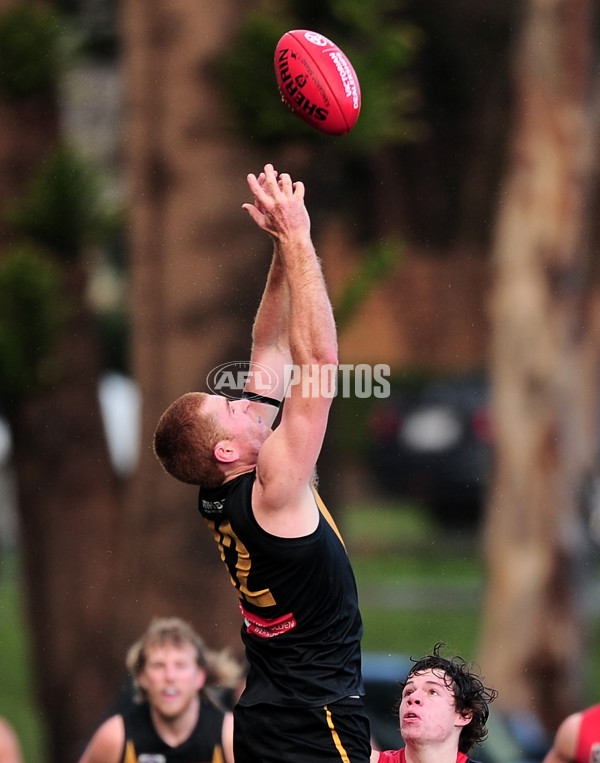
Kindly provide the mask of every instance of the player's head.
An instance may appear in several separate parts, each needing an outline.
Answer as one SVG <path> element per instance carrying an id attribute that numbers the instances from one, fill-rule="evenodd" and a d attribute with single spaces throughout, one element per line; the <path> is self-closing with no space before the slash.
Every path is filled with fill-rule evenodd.
<path id="1" fill-rule="evenodd" d="M 252 470 L 256 465 L 260 448 L 272 431 L 253 406 L 250 400 L 244 398 L 233 400 L 221 395 L 208 395 L 204 393 L 187 393 L 174 402 L 165 412 L 159 421 L 154 437 L 154 451 L 166 470 L 179 480 L 206 488 L 218 487 L 226 477 Z"/>
<path id="2" fill-rule="evenodd" d="M 192 645 L 197 663 L 203 669 L 208 670 L 207 650 L 203 640 L 188 622 L 176 617 L 169 618 L 154 618 L 143 635 L 131 646 L 127 653 L 126 664 L 129 671 L 135 676 L 143 670 L 147 657 L 147 650 L 153 646 L 173 645 L 179 647 L 185 645 Z"/>
<path id="3" fill-rule="evenodd" d="M 165 649 L 175 650 L 185 656 L 177 659 L 178 665 L 188 662 L 184 666 L 194 683 L 192 689 L 198 691 L 204 683 L 207 672 L 207 652 L 203 641 L 189 624 L 178 618 L 156 618 L 150 624 L 147 630 L 129 649 L 126 659 L 126 665 L 133 678 L 138 699 L 148 699 L 148 688 L 145 684 L 146 673 L 151 674 L 154 662 L 160 657 L 161 664 L 166 661 L 163 653 Z"/>
<path id="4" fill-rule="evenodd" d="M 191 484 L 196 484 L 206 488 L 212 488 L 222 484 L 225 476 L 215 457 L 214 450 L 217 443 L 228 437 L 215 418 L 203 410 L 209 396 L 205 393 L 192 392 L 184 394 L 170 405 L 160 418 L 154 434 L 154 451 L 166 471 L 180 481 Z"/>
<path id="5" fill-rule="evenodd" d="M 466 661 L 459 657 L 444 658 L 439 653 L 444 644 L 436 644 L 432 653 L 415 661 L 402 687 L 404 697 L 406 689 L 416 682 L 417 678 L 427 673 L 441 679 L 454 698 L 454 709 L 466 722 L 461 728 L 458 746 L 459 751 L 468 754 L 471 749 L 486 738 L 487 734 L 486 726 L 489 715 L 489 705 L 497 696 L 496 690 L 486 687 L 479 676 Z"/>
<path id="6" fill-rule="evenodd" d="M 237 687 L 243 676 L 242 666 L 225 651 L 217 652 L 208 649 L 203 640 L 189 623 L 177 617 L 153 619 L 145 632 L 129 649 L 126 658 L 126 666 L 133 678 L 136 691 L 136 699 L 142 700 L 147 698 L 148 693 L 142 683 L 144 674 L 149 672 L 148 667 L 153 658 L 163 650 L 176 650 L 185 654 L 186 658 L 192 657 L 191 672 L 203 676 L 199 682 L 198 690 L 205 685 L 229 689 Z M 177 665 L 181 664 L 181 658 L 177 658 Z"/>

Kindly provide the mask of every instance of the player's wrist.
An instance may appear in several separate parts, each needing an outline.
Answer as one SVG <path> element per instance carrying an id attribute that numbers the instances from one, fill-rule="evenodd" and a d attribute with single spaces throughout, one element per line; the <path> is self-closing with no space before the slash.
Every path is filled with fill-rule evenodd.
<path id="1" fill-rule="evenodd" d="M 295 261 L 302 257 L 313 259 L 317 258 L 315 248 L 311 239 L 310 234 L 297 234 L 287 235 L 278 239 L 279 252 L 285 267 L 288 265 L 290 260 Z"/>

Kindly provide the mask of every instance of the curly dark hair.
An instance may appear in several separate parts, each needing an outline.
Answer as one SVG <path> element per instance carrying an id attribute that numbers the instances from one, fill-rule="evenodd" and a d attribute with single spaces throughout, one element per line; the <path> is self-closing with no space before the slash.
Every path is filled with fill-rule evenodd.
<path id="1" fill-rule="evenodd" d="M 402 691 L 411 676 L 427 670 L 437 670 L 443 672 L 448 686 L 454 694 L 456 710 L 462 714 L 472 713 L 472 720 L 462 728 L 459 740 L 459 751 L 468 754 L 471 749 L 486 738 L 488 732 L 486 726 L 489 715 L 489 704 L 499 696 L 497 691 L 484 685 L 474 665 L 457 656 L 446 658 L 441 656 L 440 652 L 446 645 L 441 642 L 435 645 L 432 653 L 418 659 L 412 659 L 413 664 L 405 680 L 401 685 Z"/>

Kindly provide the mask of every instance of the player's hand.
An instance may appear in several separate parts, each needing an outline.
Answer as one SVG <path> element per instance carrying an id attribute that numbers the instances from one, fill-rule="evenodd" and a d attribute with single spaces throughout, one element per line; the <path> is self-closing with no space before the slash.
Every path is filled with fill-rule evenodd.
<path id="1" fill-rule="evenodd" d="M 261 228 L 278 240 L 300 234 L 309 236 L 310 230 L 310 220 L 304 202 L 305 188 L 302 182 L 292 182 L 291 177 L 286 173 L 278 174 L 271 164 L 267 164 L 258 177 L 253 174 L 248 175 L 248 184 L 254 196 L 254 204 L 246 203 L 242 206 L 257 224 Z"/>

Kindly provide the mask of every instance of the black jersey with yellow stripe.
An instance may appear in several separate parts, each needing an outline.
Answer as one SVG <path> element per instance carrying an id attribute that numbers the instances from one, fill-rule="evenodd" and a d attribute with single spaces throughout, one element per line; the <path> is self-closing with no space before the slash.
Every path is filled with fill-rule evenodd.
<path id="1" fill-rule="evenodd" d="M 360 648 L 362 629 L 355 578 L 340 533 L 318 494 L 314 493 L 319 510 L 319 522 L 316 530 L 309 535 L 297 538 L 283 538 L 269 534 L 259 526 L 252 511 L 251 498 L 255 471 L 240 476 L 214 490 L 200 492 L 199 509 L 215 538 L 233 584 L 238 592 L 243 619 L 242 634 L 249 666 L 246 688 L 240 702 L 245 705 L 264 703 L 289 706 L 319 706 L 349 696 L 363 695 Z"/>
<path id="2" fill-rule="evenodd" d="M 146 702 L 131 708 L 122 713 L 125 729 L 125 746 L 121 763 L 189 763 L 193 761 L 200 763 L 225 763 L 222 747 L 222 732 L 224 713 L 209 701 L 202 700 L 199 717 L 191 736 L 176 747 L 169 746 L 157 733 L 152 722 L 149 706 Z"/>

